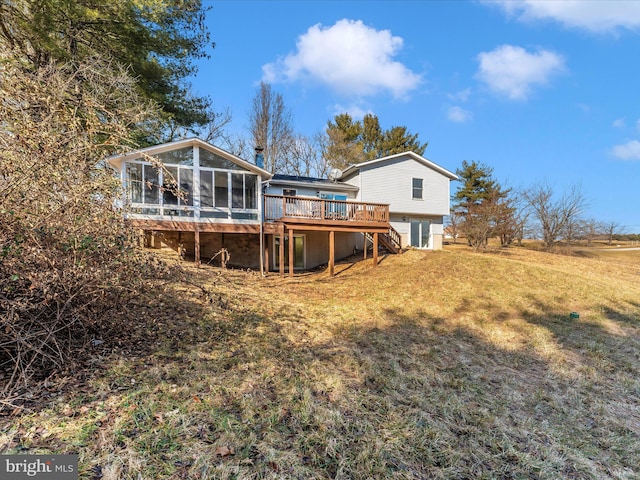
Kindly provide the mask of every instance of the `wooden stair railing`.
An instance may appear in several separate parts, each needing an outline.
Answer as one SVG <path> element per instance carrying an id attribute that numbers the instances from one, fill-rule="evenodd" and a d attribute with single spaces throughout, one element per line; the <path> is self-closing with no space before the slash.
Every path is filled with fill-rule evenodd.
<path id="1" fill-rule="evenodd" d="M 401 236 L 394 228 L 390 226 L 388 233 L 382 233 L 378 235 L 379 244 L 387 250 L 392 253 L 397 254 L 401 251 Z M 369 242 L 373 243 L 373 238 L 371 234 L 365 233 L 365 237 Z"/>
<path id="2" fill-rule="evenodd" d="M 396 251 L 393 253 L 398 253 L 402 248 L 401 241 L 401 237 L 399 233 L 391 226 L 390 226 L 387 234 L 382 234 L 383 242 L 388 240 L 390 245 Z"/>

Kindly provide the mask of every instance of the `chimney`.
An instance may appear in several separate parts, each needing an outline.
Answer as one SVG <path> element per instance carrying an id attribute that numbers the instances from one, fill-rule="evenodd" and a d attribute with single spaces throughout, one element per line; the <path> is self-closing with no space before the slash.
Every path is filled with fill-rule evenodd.
<path id="1" fill-rule="evenodd" d="M 264 163 L 263 148 L 260 146 L 256 146 L 255 149 L 255 164 L 260 168 L 264 169 Z"/>

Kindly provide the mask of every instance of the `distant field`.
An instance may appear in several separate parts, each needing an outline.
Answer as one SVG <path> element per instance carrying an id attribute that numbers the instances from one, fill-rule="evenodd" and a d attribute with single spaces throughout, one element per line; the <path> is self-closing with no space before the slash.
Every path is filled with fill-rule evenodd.
<path id="1" fill-rule="evenodd" d="M 477 254 L 458 244 L 437 252 L 412 251 L 384 258 L 376 269 L 369 262 L 339 263 L 334 279 L 322 271 L 281 280 L 276 274 L 263 279 L 257 273 L 189 267 L 190 278 L 155 287 L 129 313 L 130 334 L 104 338 L 87 370 L 71 371 L 52 380 L 44 407 L 0 419 L 0 453 L 79 453 L 83 479 L 235 478 L 446 479 L 504 478 L 559 479 L 640 479 L 640 251 L 605 252 L 580 247 L 570 257 L 514 248 Z"/>

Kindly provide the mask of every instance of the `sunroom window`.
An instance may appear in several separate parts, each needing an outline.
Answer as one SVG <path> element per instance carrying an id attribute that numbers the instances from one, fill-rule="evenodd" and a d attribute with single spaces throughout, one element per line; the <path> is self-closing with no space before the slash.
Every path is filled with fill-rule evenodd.
<path id="1" fill-rule="evenodd" d="M 166 167 L 167 174 L 163 176 L 164 181 L 163 184 L 164 191 L 163 196 L 163 204 L 170 205 L 193 206 L 193 170 L 189 168 L 173 167 Z M 180 194 L 176 195 L 178 189 Z"/>
<path id="2" fill-rule="evenodd" d="M 200 148 L 199 153 L 199 158 L 200 166 L 202 167 L 233 170 L 239 170 L 240 168 L 237 164 L 218 155 L 202 148 Z"/>
<path id="3" fill-rule="evenodd" d="M 215 172 L 215 206 L 221 208 L 228 208 L 229 204 L 228 185 L 228 172 Z"/>
<path id="4" fill-rule="evenodd" d="M 127 164 L 127 175 L 128 195 L 131 203 L 152 204 L 159 204 L 159 198 L 158 172 L 154 166 L 142 164 Z"/>
<path id="5" fill-rule="evenodd" d="M 257 175 L 242 170 L 241 166 L 212 152 L 199 148 L 198 163 L 195 164 L 193 146 L 153 155 L 163 163 L 163 169 L 159 171 L 141 158 L 125 164 L 125 178 L 127 198 L 134 208 L 132 213 L 155 215 L 186 216 L 206 218 L 235 219 L 248 219 L 257 220 L 259 180 Z M 200 187 L 196 191 L 196 183 Z"/>
<path id="6" fill-rule="evenodd" d="M 170 164 L 188 166 L 193 166 L 193 147 L 187 147 L 179 149 L 169 151 L 154 155 L 158 159 L 165 164 Z"/>

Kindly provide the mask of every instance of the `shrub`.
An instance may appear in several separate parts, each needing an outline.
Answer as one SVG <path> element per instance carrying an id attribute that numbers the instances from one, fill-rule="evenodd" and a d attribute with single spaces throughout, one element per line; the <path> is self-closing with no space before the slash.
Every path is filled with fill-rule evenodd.
<path id="1" fill-rule="evenodd" d="M 137 247 L 135 234 L 127 227 L 117 206 L 120 185 L 104 163 L 104 157 L 132 147 L 130 139 L 135 127 L 152 123 L 155 108 L 140 101 L 134 81 L 125 71 L 97 57 L 86 63 L 62 66 L 49 65 L 35 70 L 26 67 L 9 52 L 3 49 L 0 53 L 0 258 L 0 376 L 0 401 L 7 405 L 19 397 L 33 380 L 42 378 L 77 355 L 90 338 L 92 333 L 108 320 L 108 315 L 140 287 L 142 280 L 153 268 Z"/>

